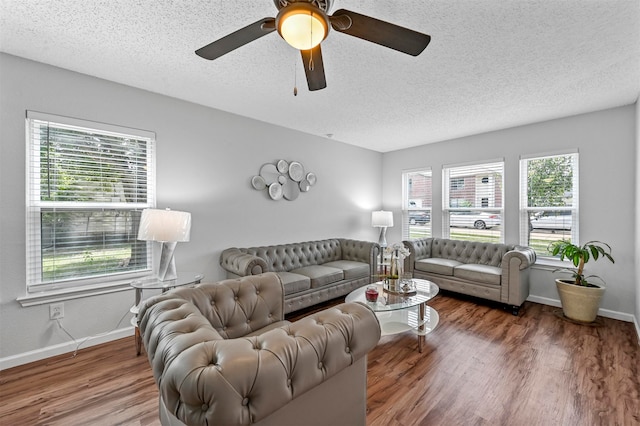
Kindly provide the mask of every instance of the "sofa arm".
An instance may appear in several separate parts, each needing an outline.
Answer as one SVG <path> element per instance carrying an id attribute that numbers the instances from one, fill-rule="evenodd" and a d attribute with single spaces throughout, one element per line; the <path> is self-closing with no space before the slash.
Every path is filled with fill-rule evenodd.
<path id="1" fill-rule="evenodd" d="M 431 252 L 432 238 L 423 238 L 421 239 L 409 240 L 403 241 L 404 246 L 410 251 L 410 255 L 404 258 L 404 271 L 407 273 L 413 273 L 415 261 L 422 259 L 431 257 Z"/>
<path id="2" fill-rule="evenodd" d="M 243 252 L 237 248 L 225 249 L 221 254 L 220 259 L 220 264 L 223 269 L 237 276 L 257 275 L 268 271 L 268 266 L 264 259 Z"/>
<path id="3" fill-rule="evenodd" d="M 366 263 L 370 265 L 370 275 L 374 275 L 377 274 L 378 265 L 377 265 L 380 248 L 379 244 L 373 242 L 349 239 L 339 239 L 341 247 L 342 257 L 343 260 L 357 261 Z"/>
<path id="4" fill-rule="evenodd" d="M 211 341 L 186 349 L 167 369 L 160 386 L 162 398 L 169 412 L 186 424 L 210 424 L 245 425 L 259 421 L 365 356 L 377 343 L 380 337 L 380 326 L 374 313 L 364 305 L 350 302 L 315 314 L 293 324 L 269 331 L 256 337 Z"/>
<path id="5" fill-rule="evenodd" d="M 166 369 L 178 355 L 188 348 L 199 343 L 210 341 L 222 338 L 212 326 L 194 305 L 185 300 L 176 298 L 169 294 L 163 294 L 147 299 L 141 304 L 138 316 L 138 323 L 155 380 L 159 384 Z"/>
<path id="6" fill-rule="evenodd" d="M 522 270 L 528 268 L 534 264 L 536 260 L 536 255 L 535 250 L 529 247 L 523 246 L 515 246 L 514 250 L 511 250 L 504 254 L 501 264 L 505 265 L 509 265 L 513 264 L 511 260 L 518 259 L 519 261 L 519 269 Z"/>

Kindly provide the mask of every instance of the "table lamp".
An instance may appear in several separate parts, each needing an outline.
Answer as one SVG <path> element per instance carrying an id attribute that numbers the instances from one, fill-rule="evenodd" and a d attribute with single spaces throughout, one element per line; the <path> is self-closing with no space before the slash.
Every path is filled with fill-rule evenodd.
<path id="1" fill-rule="evenodd" d="M 190 240 L 191 214 L 187 212 L 156 209 L 144 209 L 141 216 L 138 237 L 139 240 L 150 241 L 157 241 L 162 243 L 162 248 L 158 273 L 158 279 L 162 281 L 175 280 L 177 276 L 175 265 L 174 251 L 178 242 L 186 242 Z"/>
<path id="2" fill-rule="evenodd" d="M 392 212 L 388 211 L 384 211 L 373 211 L 372 214 L 372 223 L 371 221 L 373 227 L 379 227 L 380 229 L 379 241 L 378 244 L 383 248 L 387 247 L 386 236 L 386 229 L 393 226 L 393 216 Z"/>

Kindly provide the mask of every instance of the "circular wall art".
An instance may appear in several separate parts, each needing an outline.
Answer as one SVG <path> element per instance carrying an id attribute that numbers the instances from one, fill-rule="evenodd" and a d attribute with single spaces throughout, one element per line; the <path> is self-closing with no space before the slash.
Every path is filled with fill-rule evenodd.
<path id="1" fill-rule="evenodd" d="M 264 190 L 267 186 L 265 181 L 263 177 L 258 175 L 254 176 L 253 175 L 251 182 L 254 189 L 259 190 Z"/>
<path id="2" fill-rule="evenodd" d="M 285 160 L 279 160 L 276 165 L 277 169 L 280 173 L 285 173 L 288 171 L 289 165 L 287 161 Z"/>
<path id="3" fill-rule="evenodd" d="M 311 185 L 315 185 L 317 178 L 315 174 L 311 172 L 309 172 L 306 177 L 306 179 L 309 183 Z"/>
<path id="4" fill-rule="evenodd" d="M 304 167 L 298 162 L 291 162 L 289 165 L 289 175 L 292 180 L 298 182 L 302 180 L 304 176 Z"/>
<path id="5" fill-rule="evenodd" d="M 308 180 L 304 179 L 306 180 L 302 180 L 299 184 L 300 191 L 305 192 L 309 191 L 311 185 Z"/>
<path id="6" fill-rule="evenodd" d="M 283 198 L 290 201 L 296 200 L 301 192 L 308 192 L 312 186 L 316 183 L 316 175 L 311 172 L 305 174 L 305 168 L 300 162 L 281 159 L 273 163 L 267 163 L 261 166 L 259 173 L 251 178 L 251 185 L 256 190 L 266 190 L 269 198 L 276 201 Z"/>
<path id="7" fill-rule="evenodd" d="M 269 185 L 268 192 L 270 197 L 274 200 L 278 200 L 282 198 L 283 194 L 283 190 L 282 186 L 278 183 L 271 183 L 273 184 Z"/>

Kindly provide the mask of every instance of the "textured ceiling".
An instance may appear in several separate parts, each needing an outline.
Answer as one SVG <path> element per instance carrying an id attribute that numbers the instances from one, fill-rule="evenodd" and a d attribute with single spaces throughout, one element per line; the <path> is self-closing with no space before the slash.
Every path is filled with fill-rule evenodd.
<path id="1" fill-rule="evenodd" d="M 308 92 L 299 52 L 288 46 L 275 32 L 211 62 L 194 55 L 196 49 L 264 17 L 274 17 L 277 12 L 272 0 L 195 0 L 191 1 L 159 0 L 50 0 L 0 0 L 0 51 L 321 136 L 331 135 L 335 140 L 383 152 L 540 121 L 634 103 L 640 91 L 640 2 L 636 0 L 431 0 L 336 0 L 331 11 L 344 8 L 429 34 L 432 42 L 420 56 L 412 57 L 332 30 L 322 46 L 328 88 L 314 92 Z M 297 79 L 298 96 L 292 94 Z"/>

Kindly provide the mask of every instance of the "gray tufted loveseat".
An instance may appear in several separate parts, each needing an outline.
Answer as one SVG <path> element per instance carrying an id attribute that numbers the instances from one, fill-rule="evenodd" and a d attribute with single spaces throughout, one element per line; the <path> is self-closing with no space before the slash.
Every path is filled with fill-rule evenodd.
<path id="1" fill-rule="evenodd" d="M 220 257 L 220 264 L 227 272 L 227 277 L 232 278 L 260 274 L 266 272 L 276 272 L 282 280 L 285 291 L 285 314 L 348 294 L 353 290 L 374 281 L 380 247 L 377 243 L 365 241 L 338 238 L 297 243 L 247 248 L 230 248 L 223 251 Z"/>
<path id="2" fill-rule="evenodd" d="M 507 244 L 489 243 L 433 238 L 425 238 L 402 242 L 410 250 L 410 256 L 404 259 L 405 272 L 413 273 L 413 277 L 431 280 L 443 289 L 503 303 L 512 306 L 514 315 L 518 315 L 519 309 L 529 294 L 529 269 L 536 261 L 535 251 L 528 247 Z"/>
<path id="3" fill-rule="evenodd" d="M 374 313 L 366 306 L 356 303 L 347 303 L 319 312 L 293 323 L 284 320 L 283 284 L 275 273 L 266 274 L 197 285 L 192 288 L 179 288 L 143 301 L 138 316 L 139 325 L 154 377 L 159 387 L 161 424 L 166 425 L 336 425 L 340 424 L 361 425 L 366 424 L 366 355 L 377 343 L 380 337 L 380 326 Z"/>

